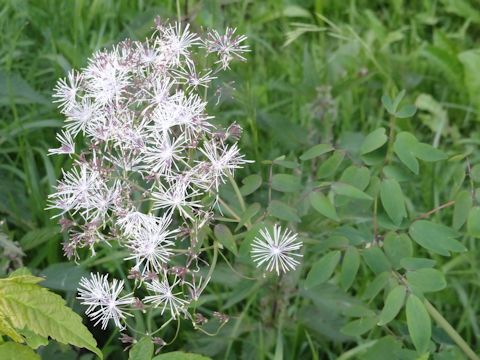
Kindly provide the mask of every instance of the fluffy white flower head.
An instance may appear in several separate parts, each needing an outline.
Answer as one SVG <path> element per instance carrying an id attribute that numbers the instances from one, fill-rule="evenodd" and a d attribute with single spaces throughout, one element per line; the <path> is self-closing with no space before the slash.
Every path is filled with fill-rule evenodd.
<path id="1" fill-rule="evenodd" d="M 298 239 L 296 234 L 287 229 L 282 234 L 282 229 L 279 225 L 275 224 L 273 228 L 273 234 L 271 234 L 267 228 L 260 230 L 260 237 L 256 237 L 252 244 L 252 251 L 251 249 L 252 258 L 257 265 L 256 267 L 265 266 L 267 271 L 275 271 L 279 275 L 281 271 L 285 273 L 296 268 L 300 263 L 298 259 L 303 256 L 297 252 L 302 248 L 302 242 Z"/>

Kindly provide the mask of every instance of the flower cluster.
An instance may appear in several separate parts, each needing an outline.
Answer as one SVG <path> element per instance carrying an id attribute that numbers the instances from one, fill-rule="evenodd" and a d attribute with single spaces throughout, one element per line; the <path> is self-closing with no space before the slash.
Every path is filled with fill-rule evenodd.
<path id="1" fill-rule="evenodd" d="M 225 35 L 212 30 L 202 39 L 187 26 L 157 22 L 153 36 L 144 42 L 125 40 L 111 49 L 96 52 L 81 71 L 73 71 L 55 87 L 54 97 L 66 119 L 64 129 L 56 137 L 62 146 L 50 150 L 50 154 L 67 154 L 74 159 L 72 168 L 64 173 L 49 200 L 49 209 L 57 210 L 63 230 L 69 233 L 63 249 L 68 257 L 78 259 L 81 248 L 90 249 L 92 254 L 109 247 L 119 247 L 128 253 L 124 259 L 132 265 L 129 278 L 135 281 L 132 294 L 122 295 L 124 283 L 98 274 L 82 279 L 78 298 L 88 307 L 87 315 L 104 329 L 111 318 L 122 329 L 130 308 L 157 307 L 174 318 L 181 315 L 193 318 L 187 311 L 190 302 L 197 299 L 209 281 L 198 275 L 198 262 L 203 261 L 201 229 L 211 223 L 220 185 L 247 161 L 236 144 L 242 129 L 235 123 L 223 130 L 214 125 L 213 117 L 207 114 L 207 89 L 211 88 L 218 72 L 229 68 L 231 61 L 245 59 L 243 55 L 248 50 L 243 43 L 246 37 L 235 35 L 235 29 L 227 28 Z M 88 144 L 76 152 L 76 145 L 81 142 Z M 133 294 L 144 294 L 140 300 Z"/>

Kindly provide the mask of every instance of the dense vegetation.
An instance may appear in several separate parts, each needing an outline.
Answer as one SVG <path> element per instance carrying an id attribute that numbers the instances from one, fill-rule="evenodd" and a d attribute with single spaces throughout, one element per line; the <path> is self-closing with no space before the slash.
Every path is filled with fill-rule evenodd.
<path id="1" fill-rule="evenodd" d="M 0 215 L 1 277 L 22 266 L 47 279 L 39 284 L 61 295 L 79 315 L 85 311 L 75 298 L 80 277 L 94 270 L 124 279 L 128 270 L 121 253 L 105 251 L 76 265 L 62 255 L 63 236 L 52 211 L 46 211 L 47 199 L 62 171 L 73 162 L 67 157 L 48 157 L 47 150 L 55 145 L 55 135 L 64 121 L 51 99 L 53 85 L 72 68 L 82 68 L 93 52 L 128 38 L 143 40 L 150 33 L 155 16 L 191 23 L 192 29 L 237 27 L 238 34 L 247 34 L 250 48 L 246 62 L 232 65 L 232 70 L 216 79 L 225 84 L 219 104 L 212 95 L 209 112 L 222 124 L 238 123 L 245 129 L 239 144 L 247 158 L 255 161 L 236 173 L 240 193 L 228 182 L 221 196 L 229 206 L 219 215 L 228 227 L 211 233 L 225 248 L 200 305 L 206 315 L 218 310 L 231 318 L 214 337 L 193 329 L 189 322 L 183 323 L 176 341 L 161 351 L 186 350 L 215 358 L 240 359 L 383 359 L 389 356 L 396 359 L 438 359 L 475 358 L 480 343 L 478 238 L 480 234 L 480 212 L 477 188 L 480 180 L 478 120 L 480 109 L 480 11 L 475 0 L 407 1 L 398 0 L 302 1 L 35 1 L 7 0 L 0 5 Z M 276 221 L 298 232 L 304 244 L 301 267 L 280 277 L 256 270 L 249 257 L 250 245 L 262 225 Z M 127 358 L 118 330 L 111 327 L 106 332 L 88 325 L 106 359 Z M 91 359 L 94 354 L 52 341 L 36 351 L 45 359 Z M 175 326 L 165 329 L 161 338 L 174 339 Z M 23 273 L 29 286 L 39 280 Z M 207 323 L 213 333 L 219 325 L 213 320 Z"/>

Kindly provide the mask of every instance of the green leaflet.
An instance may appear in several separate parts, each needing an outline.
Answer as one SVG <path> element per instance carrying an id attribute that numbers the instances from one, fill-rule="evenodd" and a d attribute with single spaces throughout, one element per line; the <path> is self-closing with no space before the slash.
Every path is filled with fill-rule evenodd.
<path id="1" fill-rule="evenodd" d="M 402 190 L 399 184 L 396 180 L 392 178 L 393 179 L 384 179 L 381 184 L 380 189 L 380 198 L 383 206 L 388 215 L 395 225 L 399 226 L 401 222 L 407 215 L 405 204 L 405 198 L 403 194 Z"/>
<path id="2" fill-rule="evenodd" d="M 152 360 L 211 360 L 211 358 L 202 355 L 191 353 L 187 353 L 179 351 L 174 351 L 176 352 L 171 352 L 159 355 L 154 357 Z"/>
<path id="3" fill-rule="evenodd" d="M 81 317 L 65 305 L 65 301 L 59 296 L 36 284 L 44 279 L 27 275 L 23 275 L 0 280 L 0 311 L 11 323 L 14 328 L 20 329 L 27 328 L 38 335 L 45 337 L 49 337 L 63 343 L 85 348 L 95 353 L 103 359 L 102 353 L 96 346 L 96 341 L 88 330 L 82 323 Z"/>
<path id="4" fill-rule="evenodd" d="M 296 176 L 288 174 L 275 174 L 272 179 L 271 185 L 273 189 L 282 192 L 296 192 L 301 190 L 302 186 L 300 178 Z"/>
<path id="5" fill-rule="evenodd" d="M 340 276 L 340 284 L 343 289 L 346 290 L 352 285 L 354 281 L 360 266 L 360 256 L 358 251 L 356 247 L 349 246 L 345 252 L 342 263 L 341 271 Z"/>
<path id="6" fill-rule="evenodd" d="M 430 268 L 423 268 L 413 271 L 407 272 L 406 277 L 410 286 L 422 292 L 432 292 L 439 291 L 445 288 L 447 284 L 445 278 L 444 274 L 438 270 Z"/>
<path id="7" fill-rule="evenodd" d="M 340 251 L 333 251 L 328 253 L 320 259 L 314 263 L 310 271 L 307 276 L 305 283 L 305 288 L 311 288 L 315 286 L 325 282 L 330 278 L 334 271 L 339 261 L 341 256 Z"/>
<path id="8" fill-rule="evenodd" d="M 386 298 L 384 306 L 380 314 L 379 319 L 378 325 L 382 326 L 388 323 L 394 319 L 403 307 L 405 299 L 406 291 L 406 286 L 400 285 L 392 289 Z"/>
<path id="9" fill-rule="evenodd" d="M 154 352 L 154 345 L 151 339 L 151 338 L 146 336 L 142 338 L 137 342 L 135 344 L 131 349 L 129 353 L 129 360 L 151 360 Z"/>
<path id="10" fill-rule="evenodd" d="M 379 128 L 367 135 L 362 144 L 360 148 L 360 152 L 362 156 L 363 155 L 369 153 L 379 148 L 385 144 L 387 142 L 388 138 L 385 133 L 387 133 L 386 132 L 385 128 L 381 127 L 382 128 Z"/>
<path id="11" fill-rule="evenodd" d="M 219 242 L 221 244 L 236 255 L 238 254 L 237 246 L 235 242 L 234 238 L 229 228 L 225 225 L 221 224 L 217 224 L 214 228 L 214 232 L 215 236 Z"/>
<path id="12" fill-rule="evenodd" d="M 329 144 L 319 144 L 314 146 L 313 146 L 300 156 L 300 160 L 304 161 L 309 160 L 322 155 L 326 153 L 334 150 L 334 148 Z"/>
<path id="13" fill-rule="evenodd" d="M 359 336 L 370 330 L 375 327 L 377 321 L 377 317 L 364 317 L 366 318 L 361 318 L 350 322 L 341 328 L 341 333 L 352 336 Z"/>
<path id="14" fill-rule="evenodd" d="M 428 144 L 419 142 L 411 133 L 405 132 L 400 132 L 397 136 L 394 145 L 394 151 L 402 163 L 414 173 L 418 175 L 419 169 L 419 164 L 417 158 L 428 162 L 432 162 L 446 159 L 446 155 L 441 151 Z"/>
<path id="15" fill-rule="evenodd" d="M 413 294 L 410 294 L 407 300 L 406 307 L 406 311 L 407 325 L 410 336 L 415 347 L 420 354 L 425 353 L 428 348 L 431 336 L 431 319 L 422 301 L 418 297 Z"/>
<path id="16" fill-rule="evenodd" d="M 246 196 L 254 192 L 261 186 L 262 182 L 262 177 L 257 174 L 253 174 L 248 176 L 242 180 L 242 186 L 240 189 L 241 195 Z"/>
<path id="17" fill-rule="evenodd" d="M 459 241 L 455 240 L 460 234 L 453 229 L 441 224 L 437 224 L 426 220 L 420 220 L 415 222 L 410 226 L 409 233 L 413 240 L 426 249 L 438 254 L 445 256 L 449 256 L 451 252 L 462 252 L 467 250 Z"/>
<path id="18" fill-rule="evenodd" d="M 330 201 L 323 193 L 319 192 L 312 192 L 309 196 L 310 203 L 314 209 L 324 216 L 338 222 L 340 220 L 337 214 L 336 210 L 334 206 Z"/>

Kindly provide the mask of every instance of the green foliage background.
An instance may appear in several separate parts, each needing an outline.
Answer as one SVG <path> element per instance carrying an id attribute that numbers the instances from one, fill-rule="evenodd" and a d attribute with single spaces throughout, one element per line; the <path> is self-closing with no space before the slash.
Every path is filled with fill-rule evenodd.
<path id="1" fill-rule="evenodd" d="M 211 112 L 226 123 L 236 121 L 244 127 L 242 150 L 256 163 L 239 173 L 238 180 L 252 174 L 260 174 L 265 184 L 248 199 L 250 203 L 265 203 L 268 196 L 267 185 L 269 166 L 263 162 L 285 156 L 278 164 L 278 171 L 296 175 L 314 173 L 327 161 L 314 162 L 307 169 L 296 166 L 299 156 L 316 144 L 331 144 L 346 150 L 359 149 L 366 135 L 378 128 L 391 126 L 391 116 L 381 103 L 382 94 L 394 96 L 402 89 L 406 90 L 405 103 L 415 104 L 418 109 L 413 117 L 396 120 L 397 132 L 412 132 L 419 140 L 444 150 L 450 159 L 439 166 L 421 165 L 420 174 L 402 183 L 402 190 L 410 196 L 406 206 L 412 219 L 461 196 L 458 191 L 468 172 L 473 192 L 480 181 L 478 122 L 480 118 L 480 5 L 476 0 L 404 1 L 358 0 L 178 1 L 50 1 L 3 0 L 0 4 L 0 217 L 5 235 L 0 243 L 4 248 L 2 275 L 6 275 L 9 256 L 24 254 L 23 263 L 36 274 L 46 276 L 42 285 L 60 293 L 75 310 L 82 311 L 75 299 L 76 284 L 87 270 L 96 269 L 122 277 L 127 269 L 122 267 L 122 256 L 90 258 L 80 267 L 67 263 L 61 252 L 62 237 L 51 213 L 45 210 L 47 196 L 68 159 L 46 157 L 47 149 L 53 146 L 56 132 L 62 124 L 62 118 L 51 102 L 52 87 L 72 67 L 83 67 L 92 52 L 126 38 L 142 39 L 149 34 L 155 16 L 188 20 L 195 29 L 235 27 L 248 36 L 251 49 L 247 63 L 237 65 L 221 80 L 234 86 L 224 88 L 225 100 Z M 220 310 L 233 317 L 217 337 L 207 337 L 186 326 L 171 349 L 180 348 L 218 358 L 247 359 L 342 358 L 379 359 L 398 345 L 392 338 L 387 338 L 370 353 L 363 353 L 386 333 L 378 327 L 360 338 L 347 336 L 339 331 L 345 324 L 340 304 L 353 304 L 376 274 L 363 265 L 357 278 L 338 280 L 353 287 L 350 295 L 328 284 L 298 291 L 294 286 L 301 274 L 283 279 L 280 291 L 272 282 L 265 286 L 243 279 L 226 267 L 219 267 L 209 289 L 209 296 Z M 446 276 L 448 287 L 428 297 L 431 302 L 474 350 L 480 345 L 479 302 L 478 229 L 473 218 L 469 233 L 459 238 L 469 251 L 452 257 L 432 256 L 438 269 Z M 330 211 L 300 212 L 301 220 L 296 229 L 304 236 L 307 252 L 303 266 L 307 270 L 331 247 L 331 222 L 338 215 Z M 107 359 L 127 358 L 114 330 L 107 332 L 91 329 Z M 274 201 L 288 201 L 304 190 L 301 185 L 276 177 L 271 186 L 287 194 L 274 193 Z M 433 336 L 444 351 L 437 359 L 457 359 L 463 356 L 442 330 L 434 325 Z M 53 343 L 37 351 L 46 359 L 77 359 L 78 352 Z M 286 311 L 294 320 L 279 327 L 272 311 L 273 302 L 287 302 Z M 432 214 L 429 220 L 452 226 L 453 207 Z M 394 328 L 401 341 L 409 333 L 404 321 Z M 337 253 L 322 262 L 322 270 L 338 263 Z M 332 177 L 337 177 L 335 157 L 319 174 L 332 170 Z M 464 216 L 460 207 L 453 219 L 453 226 L 458 229 Z M 398 207 L 384 204 L 390 218 Z M 355 254 L 349 253 L 349 259 L 355 262 Z M 94 355 L 84 354 L 81 358 L 85 360 Z M 375 137 L 389 136 L 388 131 Z"/>

